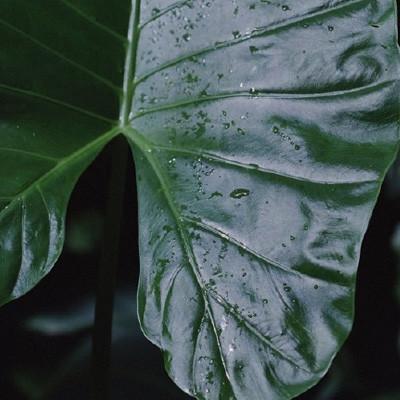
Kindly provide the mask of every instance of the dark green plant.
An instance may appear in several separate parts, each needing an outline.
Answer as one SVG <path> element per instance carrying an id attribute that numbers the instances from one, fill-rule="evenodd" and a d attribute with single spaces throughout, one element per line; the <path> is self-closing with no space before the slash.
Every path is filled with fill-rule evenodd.
<path id="1" fill-rule="evenodd" d="M 125 138 L 132 148 L 136 165 L 139 200 L 141 276 L 138 297 L 139 316 L 145 335 L 164 351 L 166 369 L 181 389 L 200 399 L 290 399 L 310 388 L 324 375 L 350 331 L 353 319 L 354 289 L 361 242 L 386 172 L 398 149 L 399 100 L 399 58 L 394 0 L 348 0 L 270 1 L 184 0 L 169 4 L 154 0 L 109 2 L 104 0 L 3 0 L 0 5 L 0 303 L 6 303 L 26 293 L 49 272 L 63 249 L 64 219 L 69 196 L 79 176 L 112 138 Z M 116 143 L 102 264 L 100 269 L 96 319 L 95 361 L 106 359 L 114 274 L 126 156 L 123 140 Z M 107 371 L 99 369 L 96 376 L 100 384 Z"/>

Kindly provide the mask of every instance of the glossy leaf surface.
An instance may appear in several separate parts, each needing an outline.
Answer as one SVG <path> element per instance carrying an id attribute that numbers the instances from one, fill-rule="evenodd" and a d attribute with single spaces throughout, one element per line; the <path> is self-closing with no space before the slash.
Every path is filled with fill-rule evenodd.
<path id="1" fill-rule="evenodd" d="M 39 281 L 53 266 L 63 244 L 64 218 L 68 197 L 79 175 L 107 142 L 121 132 L 131 142 L 136 162 L 139 199 L 141 276 L 138 298 L 141 323 L 146 336 L 164 351 L 167 371 L 182 389 L 200 399 L 290 399 L 320 380 L 351 329 L 356 271 L 361 243 L 385 173 L 397 151 L 399 110 L 399 61 L 395 25 L 395 3 L 389 0 L 366 1 L 288 0 L 283 4 L 273 1 L 179 1 L 174 3 L 158 0 L 117 1 L 115 5 L 103 0 L 5 0 L 0 3 L 0 183 L 0 301 L 4 303 L 23 294 Z"/>

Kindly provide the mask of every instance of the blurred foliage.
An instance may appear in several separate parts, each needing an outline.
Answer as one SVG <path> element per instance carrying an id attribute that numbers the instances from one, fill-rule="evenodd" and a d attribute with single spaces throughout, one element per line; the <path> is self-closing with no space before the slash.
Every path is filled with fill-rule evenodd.
<path id="1" fill-rule="evenodd" d="M 50 338 L 55 339 L 62 343 L 68 336 L 71 340 L 67 354 L 60 344 L 59 348 L 58 361 L 55 366 L 51 366 L 38 371 L 36 367 L 22 366 L 14 374 L 14 382 L 27 399 L 35 400 L 50 399 L 58 400 L 65 399 L 86 399 L 89 395 L 89 389 L 87 384 L 90 380 L 91 332 L 94 308 L 94 299 L 88 299 L 77 304 L 68 310 L 36 315 L 28 318 L 24 324 L 24 328 L 44 341 Z M 158 350 L 145 354 L 143 350 L 148 348 L 138 326 L 135 310 L 136 305 L 134 288 L 118 291 L 115 300 L 115 310 L 113 322 L 113 352 L 112 356 L 113 364 L 112 374 L 113 380 L 113 399 L 118 400 L 134 396 L 141 391 L 149 393 L 147 399 L 156 398 L 162 393 L 169 399 L 181 399 L 186 398 L 172 385 L 167 385 L 167 378 L 162 371 L 151 367 L 160 363 L 154 355 L 158 356 Z M 135 384 L 132 384 L 132 374 L 135 374 Z M 154 375 L 149 374 L 150 368 L 152 368 Z M 137 387 L 139 383 L 143 388 Z"/>
<path id="2" fill-rule="evenodd" d="M 400 304 L 400 222 L 396 227 L 392 240 L 392 247 L 396 254 L 399 260 L 398 263 L 398 278 L 396 288 L 395 295 L 399 304 Z"/>
<path id="3" fill-rule="evenodd" d="M 14 382 L 19 389 L 29 400 L 66 399 L 74 392 L 74 399 L 85 399 L 86 393 L 82 389 L 90 376 L 91 329 L 94 309 L 94 300 L 90 299 L 81 302 L 74 307 L 64 311 L 60 310 L 49 314 L 41 314 L 30 317 L 24 322 L 24 328 L 44 341 L 51 337 L 62 341 L 67 336 L 76 338 L 65 357 L 62 349 L 59 355 L 60 359 L 56 366 L 39 370 L 35 367 L 22 366 L 14 375 Z M 141 334 L 136 315 L 133 311 L 136 305 L 134 290 L 120 289 L 116 296 L 113 326 L 113 400 L 126 399 L 127 394 L 134 396 L 138 388 L 131 385 L 131 374 L 136 374 L 136 380 L 142 382 L 148 395 L 142 399 L 156 399 L 159 394 L 164 392 L 164 399 L 184 399 L 189 398 L 166 382 L 167 378 L 161 374 L 155 379 L 149 373 L 150 369 L 139 368 L 133 364 L 143 362 L 142 348 L 147 348 L 145 340 Z M 328 378 L 318 390 L 315 400 L 331 400 L 341 391 L 346 384 L 346 377 L 352 373 L 352 361 L 345 350 L 337 359 L 330 373 Z M 124 387 L 124 392 L 120 393 L 118 388 Z"/>
<path id="4" fill-rule="evenodd" d="M 395 201 L 400 201 L 400 156 L 398 156 L 389 173 L 386 179 L 386 184 L 388 188 L 389 195 L 394 198 Z M 394 231 L 391 242 L 393 251 L 396 253 L 397 259 L 397 283 L 395 289 L 395 295 L 397 299 L 399 306 L 399 313 L 400 311 L 400 222 L 399 220 Z M 398 350 L 400 355 L 400 326 L 399 328 Z M 397 397 L 388 398 L 389 400 L 394 399 L 400 399 L 400 394 L 398 394 Z"/>
<path id="5" fill-rule="evenodd" d="M 87 254 L 94 250 L 100 242 L 103 223 L 102 215 L 96 210 L 90 209 L 80 214 L 68 224 L 67 228 L 65 246 L 68 250 L 77 254 Z"/>

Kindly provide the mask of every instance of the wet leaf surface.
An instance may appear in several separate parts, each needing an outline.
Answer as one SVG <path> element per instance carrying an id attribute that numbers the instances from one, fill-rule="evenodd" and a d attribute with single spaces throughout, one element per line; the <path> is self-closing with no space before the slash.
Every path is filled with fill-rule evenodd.
<path id="1" fill-rule="evenodd" d="M 69 196 L 79 175 L 113 137 L 122 133 L 132 145 L 137 171 L 140 223 L 141 278 L 138 297 L 140 321 L 147 337 L 164 350 L 166 370 L 181 388 L 199 399 L 291 399 L 313 385 L 324 375 L 352 326 L 356 270 L 363 237 L 385 173 L 397 152 L 399 109 L 399 62 L 395 23 L 395 2 L 387 0 L 311 1 L 180 1 L 173 3 L 153 0 L 121 1 L 112 5 L 104 0 L 70 0 L 31 2 L 20 0 L 4 0 L 0 6 L 0 209 L 0 303 L 5 303 L 27 292 L 52 268 L 63 246 L 64 218 Z"/>

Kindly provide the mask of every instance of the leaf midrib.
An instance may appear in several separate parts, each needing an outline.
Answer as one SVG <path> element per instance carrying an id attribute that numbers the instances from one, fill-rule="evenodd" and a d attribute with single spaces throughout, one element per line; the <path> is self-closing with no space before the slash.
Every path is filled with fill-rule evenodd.
<path id="1" fill-rule="evenodd" d="M 135 91 L 134 80 L 137 62 L 137 52 L 140 33 L 140 28 L 139 26 L 140 22 L 141 0 L 132 0 L 131 12 L 129 21 L 127 37 L 128 43 L 126 54 L 124 77 L 119 122 L 122 129 L 128 125 L 129 121 L 129 117 L 131 110 Z"/>
<path id="2" fill-rule="evenodd" d="M 132 128 L 126 128 L 125 134 L 128 138 L 129 136 L 148 161 L 159 181 L 170 210 L 175 220 L 185 253 L 199 288 L 208 314 L 212 325 L 224 370 L 225 376 L 230 384 L 230 381 L 220 341 L 218 336 L 217 329 L 208 299 L 204 292 L 204 285 L 202 285 L 202 279 L 196 267 L 197 263 L 194 259 L 193 251 L 189 242 L 179 214 L 173 200 L 167 187 L 163 176 L 155 158 L 151 154 L 153 150 L 145 138 L 144 138 Z"/>
<path id="3" fill-rule="evenodd" d="M 226 304 L 221 300 L 221 296 L 216 292 L 207 289 L 198 268 L 198 264 L 195 257 L 188 235 L 184 226 L 185 218 L 179 213 L 171 196 L 170 191 L 165 181 L 161 168 L 153 155 L 153 146 L 145 138 L 132 128 L 126 128 L 123 133 L 134 142 L 137 147 L 148 161 L 160 184 L 170 210 L 174 218 L 185 252 L 188 262 L 195 277 L 203 298 L 206 310 L 209 316 L 214 332 L 219 349 L 221 360 L 224 366 L 226 377 L 230 383 L 230 379 L 225 364 L 224 357 L 221 344 L 220 345 L 217 329 L 213 315 L 212 309 L 208 297 L 209 295 L 222 306 L 226 310 L 232 313 L 234 309 L 229 303 L 229 310 L 226 309 Z M 250 332 L 260 339 L 273 351 L 280 355 L 280 357 L 305 372 L 310 373 L 310 371 L 300 365 L 271 342 L 246 319 L 237 313 L 233 313 L 234 318 L 243 322 L 247 327 Z"/>

